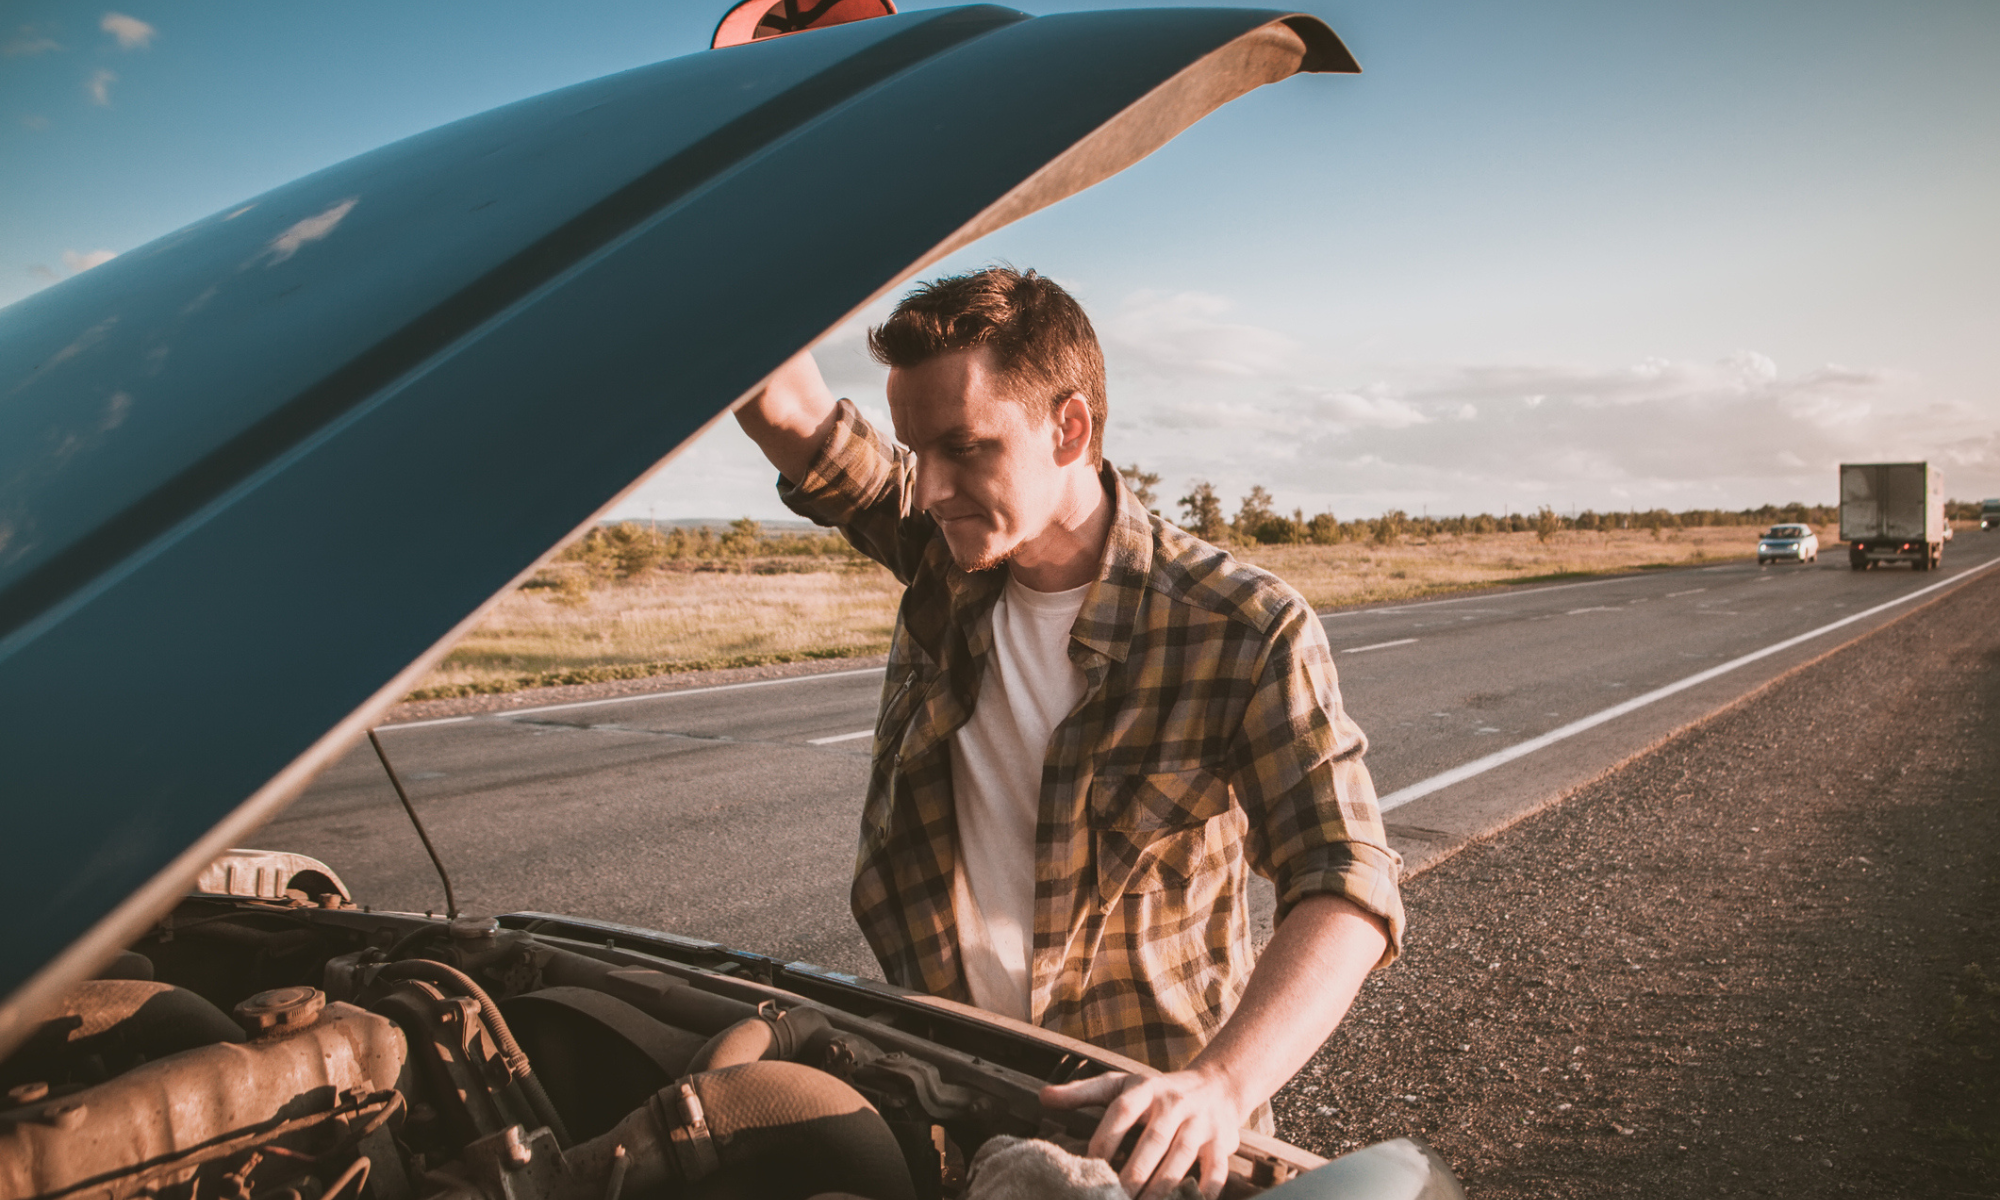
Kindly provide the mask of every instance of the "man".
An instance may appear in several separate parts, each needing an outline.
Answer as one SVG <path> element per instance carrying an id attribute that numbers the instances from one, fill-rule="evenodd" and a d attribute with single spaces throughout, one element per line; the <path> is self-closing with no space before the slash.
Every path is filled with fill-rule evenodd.
<path id="1" fill-rule="evenodd" d="M 1109 1159 L 1132 1128 L 1144 1126 L 1119 1176 L 1129 1193 L 1160 1197 L 1193 1167 L 1207 1196 L 1218 1194 L 1240 1128 L 1330 1035 L 1368 971 L 1400 947 L 1399 858 L 1388 848 L 1362 755 L 1366 741 L 1341 708 L 1325 636 L 1309 606 L 1286 585 L 1146 513 L 1100 456 L 1106 409 L 1102 354 L 1086 315 L 1060 287 L 1034 273 L 995 268 L 918 287 L 869 341 L 889 370 L 887 398 L 900 447 L 880 437 L 847 400 L 835 401 L 806 353 L 782 367 L 737 418 L 781 473 L 780 492 L 794 510 L 834 527 L 906 582 L 885 684 L 852 897 L 855 915 L 890 980 L 1020 1018 L 1148 1062 L 1166 1073 L 1151 1079 L 1115 1074 L 1044 1089 L 1050 1107 L 1107 1106 L 1089 1152 Z M 1246 898 L 1247 868 L 1276 880 L 1280 924 L 1252 972 Z"/>

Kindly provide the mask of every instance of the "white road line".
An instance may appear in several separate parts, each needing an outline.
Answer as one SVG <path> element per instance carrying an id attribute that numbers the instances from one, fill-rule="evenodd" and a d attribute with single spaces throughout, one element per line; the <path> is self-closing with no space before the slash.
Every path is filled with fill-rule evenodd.
<path id="1" fill-rule="evenodd" d="M 1342 653 L 1351 654 L 1416 643 L 1417 638 L 1404 638 L 1396 640 L 1364 646 L 1345 649 Z"/>
<path id="2" fill-rule="evenodd" d="M 1616 606 L 1593 606 L 1568 611 L 1565 615 L 1576 615 L 1584 613 L 1614 611 L 1620 611 Z"/>
<path id="3" fill-rule="evenodd" d="M 808 740 L 807 744 L 815 746 L 822 746 L 845 742 L 871 736 L 874 731 L 872 728 L 844 734 Z"/>
<path id="4" fill-rule="evenodd" d="M 1704 588 L 1696 588 L 1677 592 L 1667 593 L 1664 598 L 1671 598 L 1704 592 L 1708 589 Z"/>
<path id="5" fill-rule="evenodd" d="M 1385 812 L 1488 771 L 1723 674 L 1956 583 L 1999 563 L 1997 558 L 1970 569 L 1952 579 L 1943 580 L 1810 631 L 1779 642 L 1626 701 L 1559 728 L 1454 768 L 1379 798 L 1379 810 Z"/>
<path id="6" fill-rule="evenodd" d="M 400 730 L 466 722 L 476 719 L 473 715 L 431 719 L 379 726 L 375 727 L 377 732 L 383 731 Z"/>
<path id="7" fill-rule="evenodd" d="M 885 668 L 875 667 L 722 685 L 715 685 L 677 690 L 664 690 L 603 699 L 498 711 L 488 714 L 379 726 L 377 731 L 411 728 L 427 724 L 473 720 L 480 716 L 507 719 L 525 715 L 646 700 L 662 700 L 680 697 L 786 684 L 843 678 L 884 672 Z"/>
<path id="8" fill-rule="evenodd" d="M 1473 595 L 1378 608 L 1341 610 L 1316 613 L 1323 619 L 1355 615 L 1367 615 L 1404 612 L 1419 608 L 1472 601 L 1499 601 L 1522 595 L 1527 595 L 1556 590 L 1598 586 L 1621 582 L 1629 582 L 1641 576 L 1630 574 L 1566 584 L 1551 585 L 1500 592 L 1489 592 Z"/>

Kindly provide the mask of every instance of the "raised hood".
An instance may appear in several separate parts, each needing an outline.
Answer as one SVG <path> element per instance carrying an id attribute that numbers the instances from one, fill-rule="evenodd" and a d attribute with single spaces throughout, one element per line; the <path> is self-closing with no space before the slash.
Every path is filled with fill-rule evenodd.
<path id="1" fill-rule="evenodd" d="M 929 261 L 1128 166 L 1225 101 L 1296 72 L 1357 70 L 1335 34 L 1315 18 L 1252 10 L 1152 10 L 1042 17 L 982 5 L 890 17 L 682 57 L 518 102 L 379 149 L 252 199 L 0 311 L 0 786 L 7 796 L 0 890 L 0 1055 L 46 997 L 95 969 L 168 907 L 208 860 L 258 826 L 364 732 L 490 603 L 797 352 Z"/>

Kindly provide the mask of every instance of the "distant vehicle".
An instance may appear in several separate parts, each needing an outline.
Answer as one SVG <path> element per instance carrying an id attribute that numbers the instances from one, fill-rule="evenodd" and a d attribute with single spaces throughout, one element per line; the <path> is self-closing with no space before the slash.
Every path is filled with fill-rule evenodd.
<path id="1" fill-rule="evenodd" d="M 1848 545 L 1851 569 L 1864 570 L 1885 562 L 1907 562 L 1916 570 L 1930 570 L 1939 567 L 1947 529 L 1941 473 L 1926 462 L 1840 464 L 1841 538 Z"/>
<path id="2" fill-rule="evenodd" d="M 1772 526 L 1761 538 L 1758 547 L 1758 565 L 1776 561 L 1792 561 L 1807 563 L 1816 561 L 1819 550 L 1819 543 L 1816 535 L 1809 526 L 1801 524 L 1781 524 Z"/>
<path id="3" fill-rule="evenodd" d="M 2000 498 L 1988 498 L 1983 501 L 1981 507 L 1981 520 L 1980 529 L 1985 530 L 2000 528 Z"/>

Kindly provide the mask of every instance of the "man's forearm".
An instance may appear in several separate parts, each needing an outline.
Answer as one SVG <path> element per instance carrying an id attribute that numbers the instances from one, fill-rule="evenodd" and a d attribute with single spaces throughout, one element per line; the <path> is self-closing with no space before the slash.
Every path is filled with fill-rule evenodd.
<path id="1" fill-rule="evenodd" d="M 735 410 L 739 424 L 786 479 L 802 481 L 835 424 L 837 401 L 824 382 L 809 350 L 794 357 L 773 373 L 762 390 Z"/>
<path id="2" fill-rule="evenodd" d="M 1321 1047 L 1348 1010 L 1360 986 L 1388 946 L 1384 922 L 1343 897 L 1316 894 L 1300 901 L 1289 913 L 1261 955 L 1238 1008 L 1188 1069 L 1220 1077 L 1246 1114 L 1273 1094 Z"/>
<path id="3" fill-rule="evenodd" d="M 1213 1199 L 1221 1190 L 1242 1121 L 1285 1082 L 1320 1047 L 1345 1014 L 1368 971 L 1380 960 L 1389 940 L 1384 922 L 1342 897 L 1319 894 L 1295 905 L 1262 955 L 1240 1004 L 1212 1042 L 1183 1070 L 1152 1077 L 1110 1074 L 1042 1089 L 1042 1102 L 1057 1109 L 1104 1103 L 1106 1110 L 1090 1142 L 1090 1154 L 1108 1160 L 1134 1126 L 1144 1126 L 1120 1172 L 1120 1181 L 1131 1195 L 1160 1200 L 1192 1167 L 1199 1170 L 1204 1195 Z"/>

